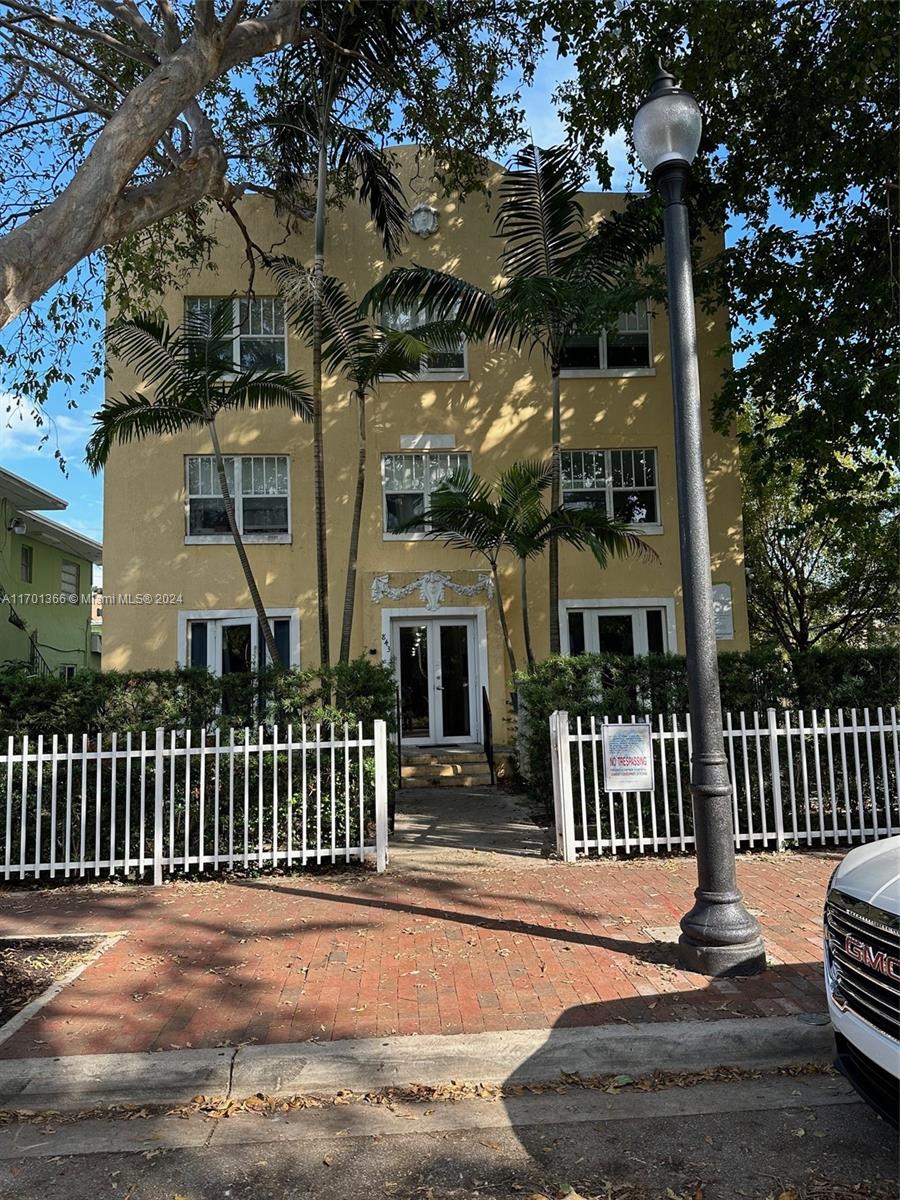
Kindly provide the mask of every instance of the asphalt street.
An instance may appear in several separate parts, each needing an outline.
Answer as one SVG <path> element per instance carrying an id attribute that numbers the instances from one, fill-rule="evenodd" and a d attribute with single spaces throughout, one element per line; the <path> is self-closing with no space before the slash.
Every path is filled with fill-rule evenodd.
<path id="1" fill-rule="evenodd" d="M 335 1104 L 268 1115 L 244 1112 L 214 1120 L 201 1114 L 145 1116 L 129 1119 L 48 1117 L 0 1126 L 0 1196 L 13 1200 L 283 1200 L 300 1196 L 336 1200 L 383 1197 L 467 1200 L 478 1197 L 512 1200 L 561 1197 L 573 1188 L 578 1196 L 638 1200 L 728 1200 L 738 1197 L 785 1200 L 850 1200 L 861 1196 L 887 1200 L 898 1196 L 896 1138 L 832 1073 L 778 1074 L 645 1092 L 627 1086 L 613 1092 L 554 1086 L 500 1098 Z"/>

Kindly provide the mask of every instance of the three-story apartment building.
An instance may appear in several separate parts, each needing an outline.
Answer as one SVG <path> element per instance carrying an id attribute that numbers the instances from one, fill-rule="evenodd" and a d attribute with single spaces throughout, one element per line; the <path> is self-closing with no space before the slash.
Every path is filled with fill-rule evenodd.
<path id="1" fill-rule="evenodd" d="M 427 531 L 400 532 L 452 470 L 464 465 L 489 478 L 513 461 L 548 457 L 551 434 L 549 374 L 541 355 L 465 344 L 426 361 L 416 381 L 385 381 L 369 407 L 367 480 L 357 581 L 352 653 L 394 662 L 402 693 L 404 739 L 428 745 L 481 740 L 481 694 L 485 688 L 496 715 L 505 713 L 510 681 L 501 633 L 484 564 L 427 536 Z M 670 370 L 665 312 L 641 305 L 606 336 L 577 338 L 569 348 L 562 383 L 563 490 L 566 504 L 597 504 L 637 526 L 658 555 L 655 561 L 615 560 L 603 571 L 589 554 L 560 548 L 560 618 L 563 651 L 680 652 L 684 649 Z M 261 639 L 225 520 L 207 437 L 200 432 L 115 450 L 105 474 L 106 593 L 149 596 L 150 603 L 108 605 L 104 612 L 104 666 L 122 669 L 194 664 L 219 672 L 246 668 L 260 659 Z M 283 410 L 222 416 L 219 423 L 244 539 L 284 660 L 307 666 L 318 661 L 311 427 Z M 170 322 L 217 298 L 234 296 L 234 365 L 266 361 L 309 373 L 310 353 L 286 324 L 274 283 L 258 270 L 250 296 L 244 242 L 230 217 L 214 217 L 215 271 L 198 272 L 183 292 L 162 297 Z M 488 197 L 448 198 L 423 179 L 404 150 L 411 237 L 400 264 L 415 262 L 453 271 L 486 288 L 501 272 Z M 705 440 L 717 630 L 723 650 L 748 646 L 737 443 L 707 426 Z M 346 383 L 335 375 L 325 380 L 324 407 L 331 631 L 337 654 L 357 456 L 356 412 Z M 363 208 L 350 204 L 329 214 L 326 268 L 360 298 L 389 268 Z M 286 233 L 266 198 L 245 198 L 240 213 L 257 242 L 309 260 L 310 225 Z M 718 350 L 727 340 L 726 315 L 697 312 L 701 387 L 708 409 L 724 366 Z M 547 561 L 529 564 L 530 613 L 535 651 L 544 656 L 549 648 Z M 503 590 L 513 637 L 524 658 L 513 562 L 505 567 Z M 623 201 L 612 193 L 584 193 L 586 217 L 597 218 Z M 141 383 L 115 362 L 108 387 L 115 394 Z M 500 174 L 488 182 L 495 196 Z"/>

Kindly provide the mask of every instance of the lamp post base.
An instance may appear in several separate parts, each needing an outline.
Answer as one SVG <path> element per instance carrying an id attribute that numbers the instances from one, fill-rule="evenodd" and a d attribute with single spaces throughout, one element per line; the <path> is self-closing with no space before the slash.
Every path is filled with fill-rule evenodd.
<path id="1" fill-rule="evenodd" d="M 678 942 L 678 958 L 682 966 L 689 971 L 713 977 L 742 976 L 758 974 L 767 968 L 764 944 L 761 937 L 756 937 L 746 942 L 728 945 L 717 945 L 696 942 L 682 933 Z"/>

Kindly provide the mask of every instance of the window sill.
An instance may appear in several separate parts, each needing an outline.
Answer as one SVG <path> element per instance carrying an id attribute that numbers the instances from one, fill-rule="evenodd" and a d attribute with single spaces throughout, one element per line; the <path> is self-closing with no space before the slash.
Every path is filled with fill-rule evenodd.
<path id="1" fill-rule="evenodd" d="M 242 540 L 245 545 L 262 544 L 276 545 L 292 544 L 292 534 L 247 534 L 242 536 Z M 184 539 L 184 545 L 218 545 L 233 544 L 233 538 L 229 535 L 186 535 Z"/>
<path id="2" fill-rule="evenodd" d="M 467 371 L 438 371 L 434 372 L 425 372 L 413 377 L 406 379 L 396 376 L 384 375 L 382 383 L 396 383 L 417 384 L 431 382 L 469 381 L 469 375 Z"/>
<path id="3" fill-rule="evenodd" d="M 660 524 L 651 524 L 636 524 L 627 526 L 629 530 L 639 535 L 649 535 L 653 536 L 665 534 L 664 527 Z"/>
<path id="4" fill-rule="evenodd" d="M 560 378 L 620 378 L 643 377 L 655 377 L 657 373 L 655 367 L 647 368 L 593 369 L 561 369 Z"/>
<path id="5" fill-rule="evenodd" d="M 432 535 L 427 531 L 415 532 L 417 531 L 412 531 L 405 533 L 397 533 L 383 532 L 383 541 L 398 542 L 411 542 L 429 540 L 434 540 Z"/>

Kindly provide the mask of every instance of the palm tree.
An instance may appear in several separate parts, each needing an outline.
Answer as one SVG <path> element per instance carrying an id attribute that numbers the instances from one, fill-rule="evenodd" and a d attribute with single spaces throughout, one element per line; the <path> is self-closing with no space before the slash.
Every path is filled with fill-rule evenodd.
<path id="1" fill-rule="evenodd" d="M 113 323 L 106 334 L 112 351 L 132 367 L 142 381 L 153 390 L 148 394 L 138 392 L 107 399 L 93 418 L 94 428 L 86 448 L 86 462 L 94 474 L 107 462 L 112 447 L 148 437 L 170 435 L 198 428 L 206 429 L 212 443 L 218 481 L 228 524 L 271 663 L 280 665 L 280 657 L 235 517 L 235 511 L 215 420 L 222 411 L 283 407 L 308 420 L 312 415 L 312 402 L 303 376 L 270 368 L 245 370 L 236 374 L 230 357 L 222 354 L 223 343 L 229 345 L 233 334 L 233 302 L 230 298 L 217 304 L 208 320 L 200 314 L 189 316 L 181 329 L 174 330 L 153 314 Z"/>
<path id="2" fill-rule="evenodd" d="M 341 200 L 349 194 L 367 204 L 388 258 L 397 254 L 405 234 L 407 207 L 403 191 L 386 157 L 363 128 L 354 127 L 347 119 L 373 87 L 371 63 L 390 62 L 397 38 L 409 37 L 409 26 L 400 7 L 388 4 L 337 5 L 305 5 L 304 19 L 318 26 L 322 37 L 300 44 L 286 60 L 280 78 L 278 113 L 268 122 L 274 127 L 279 167 L 276 178 L 276 193 L 296 209 L 298 195 L 314 184 L 314 250 L 312 274 L 313 287 L 311 317 L 314 500 L 320 657 L 323 667 L 331 662 L 322 379 L 324 326 L 325 238 L 330 189 Z"/>
<path id="3" fill-rule="evenodd" d="M 561 508 L 561 471 L 560 371 L 566 341 L 578 332 L 604 330 L 646 293 L 633 274 L 661 238 L 657 202 L 647 199 L 634 200 L 622 213 L 614 213 L 594 228 L 587 225 L 578 196 L 587 178 L 569 147 L 557 146 L 544 150 L 532 144 L 516 154 L 501 183 L 495 230 L 505 243 L 500 258 L 506 280 L 490 292 L 449 273 L 418 266 L 395 269 L 365 296 L 364 306 L 418 304 L 437 319 L 452 317 L 463 323 L 471 338 L 540 350 L 549 368 L 551 389 L 551 511 Z M 558 545 L 561 534 L 554 532 L 549 541 L 550 650 L 558 654 L 560 646 L 558 606 L 559 584 Z"/>
<path id="4" fill-rule="evenodd" d="M 517 663 L 506 618 L 500 584 L 499 562 L 502 554 L 511 553 L 517 558 L 524 641 L 529 670 L 535 661 L 531 640 L 526 566 L 556 540 L 580 550 L 589 549 L 602 569 L 613 556 L 639 555 L 655 559 L 655 554 L 630 528 L 599 510 L 590 508 L 575 510 L 544 505 L 543 494 L 552 482 L 552 463 L 521 461 L 502 471 L 495 486 L 469 471 L 458 471 L 436 490 L 426 513 L 413 519 L 417 528 L 426 523 L 429 536 L 485 558 L 491 569 L 497 608 L 511 672 L 515 676 Z"/>
<path id="5" fill-rule="evenodd" d="M 270 262 L 270 268 L 280 288 L 290 320 L 307 343 L 312 341 L 315 329 L 314 305 L 317 295 L 321 294 L 323 361 L 328 370 L 339 371 L 351 385 L 351 395 L 357 406 L 358 442 L 357 472 L 347 565 L 339 660 L 344 663 L 349 661 L 355 601 L 358 550 L 366 475 L 367 433 L 366 403 L 385 377 L 413 379 L 419 374 L 423 357 L 436 350 L 451 349 L 458 344 L 461 334 L 458 323 L 451 321 L 420 326 L 406 331 L 387 329 L 360 315 L 358 305 L 350 297 L 343 283 L 334 277 L 323 276 L 319 293 L 314 273 L 292 258 L 283 257 Z"/>

